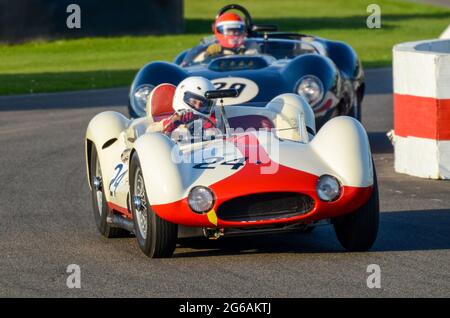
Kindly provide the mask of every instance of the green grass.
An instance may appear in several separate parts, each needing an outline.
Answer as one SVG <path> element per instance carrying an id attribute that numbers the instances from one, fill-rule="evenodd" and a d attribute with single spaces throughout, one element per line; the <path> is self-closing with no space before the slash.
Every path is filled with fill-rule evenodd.
<path id="1" fill-rule="evenodd" d="M 72 40 L 44 41 L 36 41 L 19 45 L 0 45 L 0 94 L 15 94 L 113 87 L 129 85 L 136 71 L 144 64 L 153 60 L 172 60 L 182 49 L 194 46 L 204 36 L 210 34 L 212 20 L 217 10 L 225 4 L 237 2 L 248 8 L 257 23 L 278 23 L 280 30 L 301 32 L 347 42 L 354 47 L 362 60 L 365 67 L 381 67 L 390 65 L 392 46 L 396 43 L 437 37 L 450 22 L 450 10 L 398 0 L 376 0 L 382 11 L 382 29 L 367 29 L 366 24 L 367 13 L 366 8 L 373 0 L 314 0 L 310 1 L 288 0 L 221 1 L 203 0 L 185 0 L 186 33 L 182 35 L 97 38 L 88 38 Z"/>

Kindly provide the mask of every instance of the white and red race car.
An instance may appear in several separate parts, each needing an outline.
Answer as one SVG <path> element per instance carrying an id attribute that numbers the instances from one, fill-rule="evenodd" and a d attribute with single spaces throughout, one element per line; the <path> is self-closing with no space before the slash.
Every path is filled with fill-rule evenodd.
<path id="1" fill-rule="evenodd" d="M 167 90 L 156 87 L 147 105 L 147 116 L 132 121 L 118 112 L 108 111 L 98 114 L 90 121 L 86 135 L 86 152 L 87 174 L 92 196 L 96 225 L 102 236 L 113 237 L 129 232 L 134 233 L 143 252 L 150 257 L 170 257 L 174 252 L 178 238 L 201 233 L 210 238 L 238 234 L 269 231 L 287 231 L 311 229 L 315 223 L 324 220 L 331 221 L 341 245 L 351 252 L 371 249 L 378 231 L 379 209 L 377 181 L 367 135 L 362 125 L 352 117 L 342 116 L 330 119 L 316 135 L 314 114 L 308 103 L 298 94 L 282 94 L 260 107 L 218 104 L 217 112 L 220 117 L 213 129 L 197 131 L 193 127 L 186 128 L 186 134 L 168 136 L 162 133 L 147 132 L 149 125 L 173 113 L 170 96 L 156 96 L 161 92 L 167 95 Z M 230 96 L 230 91 L 208 91 L 206 97 L 222 100 Z"/>

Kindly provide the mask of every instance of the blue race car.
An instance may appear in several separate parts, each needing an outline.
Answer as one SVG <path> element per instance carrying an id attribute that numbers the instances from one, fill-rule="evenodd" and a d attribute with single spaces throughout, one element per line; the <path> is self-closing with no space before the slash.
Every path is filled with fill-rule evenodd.
<path id="1" fill-rule="evenodd" d="M 153 88 L 162 83 L 170 83 L 176 85 L 188 76 L 202 76 L 211 80 L 218 89 L 237 89 L 238 97 L 226 99 L 225 104 L 256 105 L 260 102 L 267 101 L 282 93 L 295 93 L 303 96 L 313 108 L 316 118 L 316 126 L 321 127 L 328 119 L 341 115 L 348 115 L 360 120 L 361 116 L 361 106 L 365 88 L 363 67 L 354 50 L 347 44 L 308 35 L 293 33 L 277 32 L 277 27 L 273 25 L 255 25 L 250 15 L 244 7 L 232 4 L 224 7 L 216 14 L 219 16 L 230 10 L 238 10 L 244 15 L 247 38 L 238 52 L 230 54 L 207 54 L 215 41 L 214 37 L 204 38 L 198 46 L 181 52 L 172 63 L 160 61 L 151 62 L 140 69 L 130 87 L 128 111 L 131 117 L 136 118 L 145 116 L 146 102 Z"/>

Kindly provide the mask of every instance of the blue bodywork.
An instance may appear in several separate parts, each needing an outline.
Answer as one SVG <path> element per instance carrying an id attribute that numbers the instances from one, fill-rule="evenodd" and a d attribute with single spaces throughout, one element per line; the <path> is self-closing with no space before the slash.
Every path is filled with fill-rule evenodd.
<path id="1" fill-rule="evenodd" d="M 282 58 L 259 52 L 255 54 L 235 54 L 213 58 L 207 63 L 198 63 L 186 64 L 186 57 L 209 44 L 202 44 L 198 47 L 183 51 L 178 55 L 173 63 L 158 61 L 149 63 L 140 69 L 131 85 L 129 97 L 129 112 L 131 117 L 140 117 L 145 115 L 145 109 L 139 106 L 134 96 L 135 91 L 144 85 L 150 85 L 155 86 L 162 83 L 170 83 L 176 85 L 185 78 L 191 76 L 202 76 L 212 80 L 227 78 L 243 78 L 254 82 L 258 88 L 256 95 L 245 102 L 267 102 L 278 95 L 284 93 L 296 93 L 300 79 L 307 75 L 311 75 L 321 80 L 325 94 L 321 101 L 313 106 L 316 116 L 317 123 L 319 127 L 330 118 L 339 115 L 350 115 L 360 120 L 361 108 L 361 103 L 364 93 L 364 76 L 360 61 L 352 48 L 345 43 L 332 41 L 309 36 L 281 35 L 274 34 L 268 39 L 257 38 L 248 40 L 254 42 L 261 46 L 268 44 L 273 46 L 289 44 L 298 45 L 310 45 L 314 48 L 315 52 L 306 52 L 297 56 Z"/>

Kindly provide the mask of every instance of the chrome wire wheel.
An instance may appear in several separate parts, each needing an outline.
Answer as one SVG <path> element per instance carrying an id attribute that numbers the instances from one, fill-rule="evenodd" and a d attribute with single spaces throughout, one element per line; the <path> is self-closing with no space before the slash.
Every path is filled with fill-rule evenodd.
<path id="1" fill-rule="evenodd" d="M 93 187 L 95 188 L 97 203 L 97 211 L 101 217 L 103 210 L 103 193 L 102 174 L 99 160 L 97 159 L 96 163 L 95 174 L 93 178 Z"/>
<path id="2" fill-rule="evenodd" d="M 148 222 L 147 217 L 147 205 L 145 192 L 145 188 L 143 176 L 140 167 L 137 167 L 135 172 L 134 179 L 134 183 L 133 187 L 134 191 L 133 203 L 135 211 L 136 219 L 139 231 L 143 239 L 147 239 L 147 226 Z"/>
<path id="3" fill-rule="evenodd" d="M 157 215 L 153 210 L 147 195 L 153 188 L 146 190 L 146 186 L 142 170 L 137 152 L 132 152 L 129 166 L 130 180 L 129 186 L 130 188 L 130 200 L 134 223 L 134 232 L 140 249 L 148 256 L 152 258 L 170 257 L 173 253 L 175 249 L 177 240 L 178 229 L 177 225 L 164 220 Z"/>

